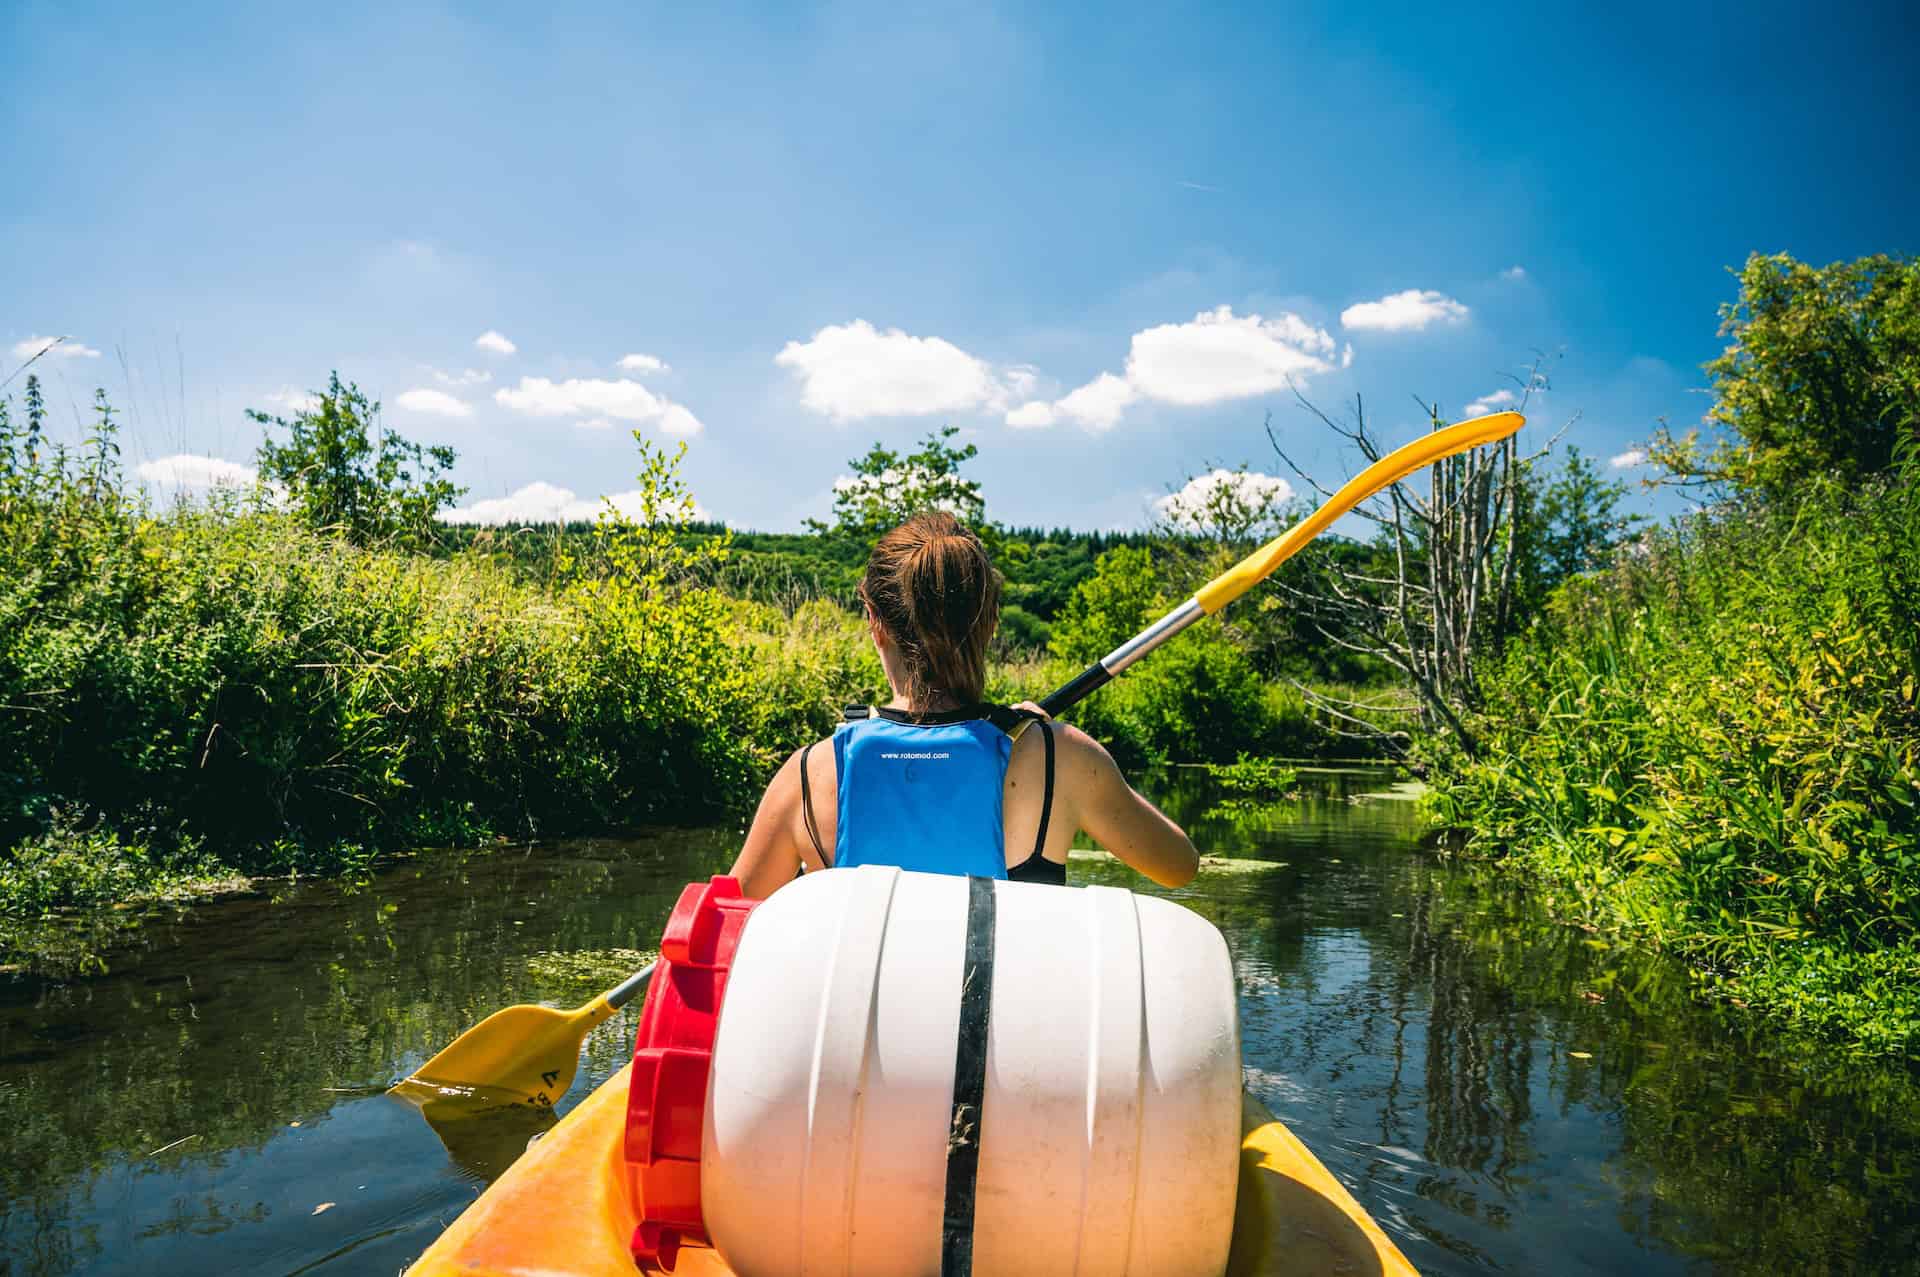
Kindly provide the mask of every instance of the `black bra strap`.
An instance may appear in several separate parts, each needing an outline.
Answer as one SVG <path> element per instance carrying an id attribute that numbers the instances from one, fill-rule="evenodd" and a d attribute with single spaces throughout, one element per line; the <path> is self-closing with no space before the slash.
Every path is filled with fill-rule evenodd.
<path id="1" fill-rule="evenodd" d="M 1040 815 L 1034 853 L 1035 858 L 1043 856 L 1045 848 L 1055 784 L 1055 743 L 1052 725 L 1049 720 L 1043 718 L 1036 721 L 1042 732 L 1045 747 L 1043 803 Z"/>
<path id="2" fill-rule="evenodd" d="M 818 741 L 804 746 L 800 754 L 801 791 L 803 807 L 803 822 L 817 854 L 823 867 L 831 867 L 831 863 L 824 849 L 818 832 L 813 810 L 808 762 L 810 751 Z M 1049 793 L 1051 782 L 1051 767 L 1049 767 Z M 1044 816 L 1042 827 L 1044 832 Z"/>

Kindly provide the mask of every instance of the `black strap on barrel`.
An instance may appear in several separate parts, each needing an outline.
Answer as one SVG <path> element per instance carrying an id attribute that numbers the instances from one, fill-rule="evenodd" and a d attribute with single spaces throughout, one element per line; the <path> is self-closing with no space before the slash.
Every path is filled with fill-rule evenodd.
<path id="1" fill-rule="evenodd" d="M 955 1066 L 947 1155 L 941 1277 L 971 1277 L 976 1193 L 990 1023 L 995 929 L 994 880 L 970 876 Z"/>

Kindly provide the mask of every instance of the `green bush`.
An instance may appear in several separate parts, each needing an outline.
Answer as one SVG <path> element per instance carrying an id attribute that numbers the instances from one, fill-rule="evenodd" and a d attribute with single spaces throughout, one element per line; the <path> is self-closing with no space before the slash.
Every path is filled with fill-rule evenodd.
<path id="1" fill-rule="evenodd" d="M 136 898 L 158 896 L 179 889 L 199 886 L 220 874 L 219 865 L 203 855 L 193 839 L 177 840 L 169 852 L 159 853 L 146 841 L 124 841 L 117 832 L 101 828 L 82 828 L 71 815 L 55 811 L 48 830 L 19 844 L 0 864 L 0 915 L 31 919 L 57 909 L 103 905 Z"/>
<path id="2" fill-rule="evenodd" d="M 1168 610 L 1151 549 L 1120 545 L 1098 556 L 1093 575 L 1075 588 L 1051 632 L 1052 653 L 1083 666 L 1101 658 Z"/>
<path id="3" fill-rule="evenodd" d="M 1256 799 L 1271 799 L 1281 797 L 1293 788 L 1298 778 L 1298 770 L 1273 759 L 1251 755 L 1243 752 L 1233 762 L 1209 765 L 1208 770 L 1221 792 L 1233 798 Z"/>
<path id="4" fill-rule="evenodd" d="M 1443 822 L 1471 831 L 1470 847 L 1529 869 L 1550 883 L 1561 908 L 1591 924 L 1620 928 L 1692 959 L 1705 986 L 1721 996 L 1846 1037 L 1865 1050 L 1910 1052 L 1920 1045 L 1920 658 L 1920 467 L 1910 455 L 1898 472 L 1848 493 L 1833 484 L 1813 488 L 1803 500 L 1705 513 L 1644 541 L 1608 574 L 1570 583 L 1489 680 L 1480 760 L 1450 759 L 1436 777 L 1435 811 Z"/>
<path id="5" fill-rule="evenodd" d="M 726 548 L 684 549 L 674 534 L 687 502 L 672 460 L 644 450 L 645 524 L 608 517 L 588 552 L 550 589 L 529 585 L 482 552 L 435 559 L 355 542 L 263 504 L 236 501 L 156 517 L 122 494 L 112 463 L 110 418 L 88 460 L 76 463 L 0 418 L 0 705 L 0 762 L 8 805 L 0 814 L 0 845 L 19 846 L 48 831 L 56 806 L 99 813 L 105 830 L 178 829 L 228 866 L 249 872 L 353 869 L 382 848 L 670 818 L 706 818 L 746 802 L 769 762 L 746 651 L 734 643 L 729 601 L 699 582 L 705 562 Z"/>

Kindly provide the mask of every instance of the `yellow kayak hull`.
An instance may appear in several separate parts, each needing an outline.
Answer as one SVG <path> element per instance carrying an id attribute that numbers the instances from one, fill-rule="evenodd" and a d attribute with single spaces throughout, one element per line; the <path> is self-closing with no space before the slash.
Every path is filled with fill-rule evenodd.
<path id="1" fill-rule="evenodd" d="M 628 1073 L 624 1067 L 549 1131 L 455 1221 L 409 1271 L 410 1277 L 635 1277 L 628 1245 L 636 1223 L 632 1177 L 623 1149 Z M 1366 1212 L 1301 1142 L 1250 1095 L 1243 1102 L 1243 1141 L 1229 1277 L 1265 1277 L 1269 1274 L 1353 1274 L 1359 1277 L 1413 1277 L 1415 1270 Z M 715 1251 L 687 1246 L 680 1251 L 675 1277 L 733 1277 Z"/>

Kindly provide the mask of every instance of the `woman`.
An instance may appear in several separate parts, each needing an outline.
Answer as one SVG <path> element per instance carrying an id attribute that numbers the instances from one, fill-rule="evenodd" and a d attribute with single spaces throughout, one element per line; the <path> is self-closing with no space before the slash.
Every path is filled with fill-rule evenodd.
<path id="1" fill-rule="evenodd" d="M 879 539 L 859 588 L 868 626 L 893 695 L 887 706 L 853 711 L 831 739 L 798 750 L 771 780 L 733 871 L 748 896 L 763 898 L 804 871 L 866 864 L 1064 884 L 1067 855 L 1076 831 L 1085 830 L 1123 861 L 1164 886 L 1184 885 L 1197 870 L 1197 853 L 1185 832 L 1127 784 L 1105 748 L 1072 726 L 1051 723 L 1031 702 L 1014 711 L 983 705 L 986 652 L 998 618 L 999 581 L 977 537 L 948 513 L 920 513 Z"/>

